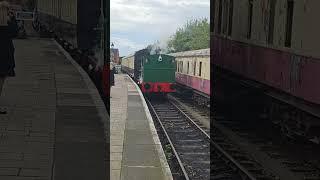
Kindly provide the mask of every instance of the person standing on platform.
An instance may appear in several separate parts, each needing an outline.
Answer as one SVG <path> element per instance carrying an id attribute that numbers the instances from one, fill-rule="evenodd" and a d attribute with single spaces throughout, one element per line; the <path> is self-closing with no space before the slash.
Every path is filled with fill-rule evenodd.
<path id="1" fill-rule="evenodd" d="M 15 72 L 14 70 L 15 66 L 14 53 L 14 48 L 13 44 L 12 39 L 16 37 L 18 33 L 18 28 L 17 23 L 13 14 L 14 13 L 10 13 L 9 8 L 9 3 L 5 1 L 1 1 L 3 2 L 0 2 L 0 52 L 0 96 L 1 96 L 4 83 L 6 78 L 9 77 L 13 77 L 15 76 Z M 1 109 L 0 110 L 0 114 L 6 114 L 7 112 Z"/>
<path id="2" fill-rule="evenodd" d="M 110 86 L 114 86 L 115 85 L 114 78 L 115 72 L 115 68 L 113 64 L 111 64 L 110 68 L 111 66 L 110 77 Z"/>

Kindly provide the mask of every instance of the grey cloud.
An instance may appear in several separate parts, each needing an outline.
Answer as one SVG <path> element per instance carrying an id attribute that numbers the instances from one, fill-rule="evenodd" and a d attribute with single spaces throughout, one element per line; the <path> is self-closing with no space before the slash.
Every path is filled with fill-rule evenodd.
<path id="1" fill-rule="evenodd" d="M 157 39 L 163 41 L 169 38 L 169 36 L 173 34 L 177 28 L 182 26 L 188 20 L 194 18 L 205 17 L 209 17 L 210 13 L 210 0 L 140 0 L 111 0 L 111 33 L 114 34 L 120 33 L 123 34 L 128 34 L 127 39 L 133 42 L 131 35 L 133 34 L 137 34 L 143 38 L 146 36 L 152 37 L 148 39 Z"/>

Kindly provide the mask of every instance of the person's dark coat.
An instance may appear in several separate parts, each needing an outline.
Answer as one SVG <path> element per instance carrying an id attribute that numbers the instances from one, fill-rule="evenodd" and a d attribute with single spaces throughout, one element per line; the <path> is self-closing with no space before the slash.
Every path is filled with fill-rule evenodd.
<path id="1" fill-rule="evenodd" d="M 110 86 L 114 86 L 115 84 L 114 80 L 115 68 L 113 67 L 110 73 Z"/>
<path id="2" fill-rule="evenodd" d="M 11 18 L 8 22 L 8 26 L 0 26 L 0 77 L 15 76 L 15 72 L 14 70 L 15 66 L 14 51 L 15 51 L 12 39 L 16 37 L 18 33 L 18 27 L 15 18 Z"/>

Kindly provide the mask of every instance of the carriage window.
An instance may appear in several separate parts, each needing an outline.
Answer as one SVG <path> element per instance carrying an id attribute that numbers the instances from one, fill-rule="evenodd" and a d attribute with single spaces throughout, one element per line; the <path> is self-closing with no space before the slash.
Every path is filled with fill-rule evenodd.
<path id="1" fill-rule="evenodd" d="M 177 61 L 176 64 L 177 62 L 177 72 L 181 72 L 179 71 L 180 69 L 180 62 Z"/>
<path id="2" fill-rule="evenodd" d="M 189 63 L 188 61 L 187 68 L 187 74 L 189 74 Z"/>
<path id="3" fill-rule="evenodd" d="M 223 34 L 225 34 L 226 36 L 228 29 L 228 17 L 229 19 L 228 14 L 229 12 L 228 11 L 229 9 L 227 1 L 224 1 L 223 8 Z"/>
<path id="4" fill-rule="evenodd" d="M 229 9 L 229 23 L 228 27 L 229 25 L 228 30 L 228 36 L 231 36 L 232 32 L 232 28 L 233 18 L 233 0 L 230 0 Z"/>
<path id="5" fill-rule="evenodd" d="M 196 62 L 194 62 L 194 69 L 193 74 L 195 77 L 196 73 Z"/>
<path id="6" fill-rule="evenodd" d="M 199 76 L 201 76 L 202 68 L 202 62 L 200 62 L 199 71 Z"/>
<path id="7" fill-rule="evenodd" d="M 269 22 L 268 40 L 268 43 L 271 44 L 273 43 L 274 26 L 275 12 L 275 8 L 276 0 L 271 0 L 270 3 L 270 7 Z"/>
<path id="8" fill-rule="evenodd" d="M 179 72 L 179 66 L 177 65 L 179 65 L 177 61 L 176 62 L 176 72 Z"/>
<path id="9" fill-rule="evenodd" d="M 288 0 L 287 3 L 287 15 L 286 30 L 286 34 L 285 45 L 286 47 L 290 47 L 291 46 L 292 30 L 293 16 L 293 12 L 294 4 L 293 0 Z"/>
<path id="10" fill-rule="evenodd" d="M 248 31 L 247 38 L 249 39 L 251 38 L 252 24 L 253 7 L 253 3 L 252 0 L 249 0 L 248 16 Z"/>
<path id="11" fill-rule="evenodd" d="M 218 32 L 220 35 L 221 31 L 222 17 L 222 0 L 220 0 L 219 3 L 218 18 Z"/>
<path id="12" fill-rule="evenodd" d="M 214 32 L 215 20 L 216 13 L 215 15 L 216 7 L 216 0 L 213 0 L 212 4 L 213 3 L 212 5 L 213 9 L 212 7 L 213 11 L 212 14 L 213 12 L 213 16 L 210 18 L 212 18 L 211 21 L 213 23 L 210 23 L 210 32 Z"/>

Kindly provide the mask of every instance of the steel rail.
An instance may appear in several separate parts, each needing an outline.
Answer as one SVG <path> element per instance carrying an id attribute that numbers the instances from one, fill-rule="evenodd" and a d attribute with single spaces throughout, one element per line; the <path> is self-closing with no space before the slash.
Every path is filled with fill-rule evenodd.
<path id="1" fill-rule="evenodd" d="M 168 140 L 173 151 L 178 161 L 180 167 L 183 172 L 184 176 L 186 180 L 190 180 L 188 175 L 180 158 L 179 155 L 176 150 L 166 130 L 164 127 L 163 123 L 161 122 L 160 118 L 157 113 L 150 101 L 147 98 L 146 100 L 147 102 L 150 106 L 157 119 L 157 120 L 161 126 L 162 129 L 166 136 L 167 140 Z"/>
<path id="2" fill-rule="evenodd" d="M 210 135 L 206 132 L 195 122 L 186 114 L 174 103 L 171 101 L 169 101 L 174 107 L 178 109 L 180 113 L 182 113 L 189 121 L 203 133 L 206 137 L 206 138 L 210 140 Z"/>
<path id="3" fill-rule="evenodd" d="M 170 103 L 177 108 L 180 112 L 181 113 L 196 127 L 209 139 L 211 144 L 217 149 L 226 157 L 239 169 L 251 180 L 256 180 L 256 178 L 244 167 L 240 164 L 229 154 L 225 151 L 217 144 L 212 140 L 211 139 L 209 134 L 207 133 L 195 122 L 186 114 L 172 101 L 174 100 L 169 100 Z"/>

